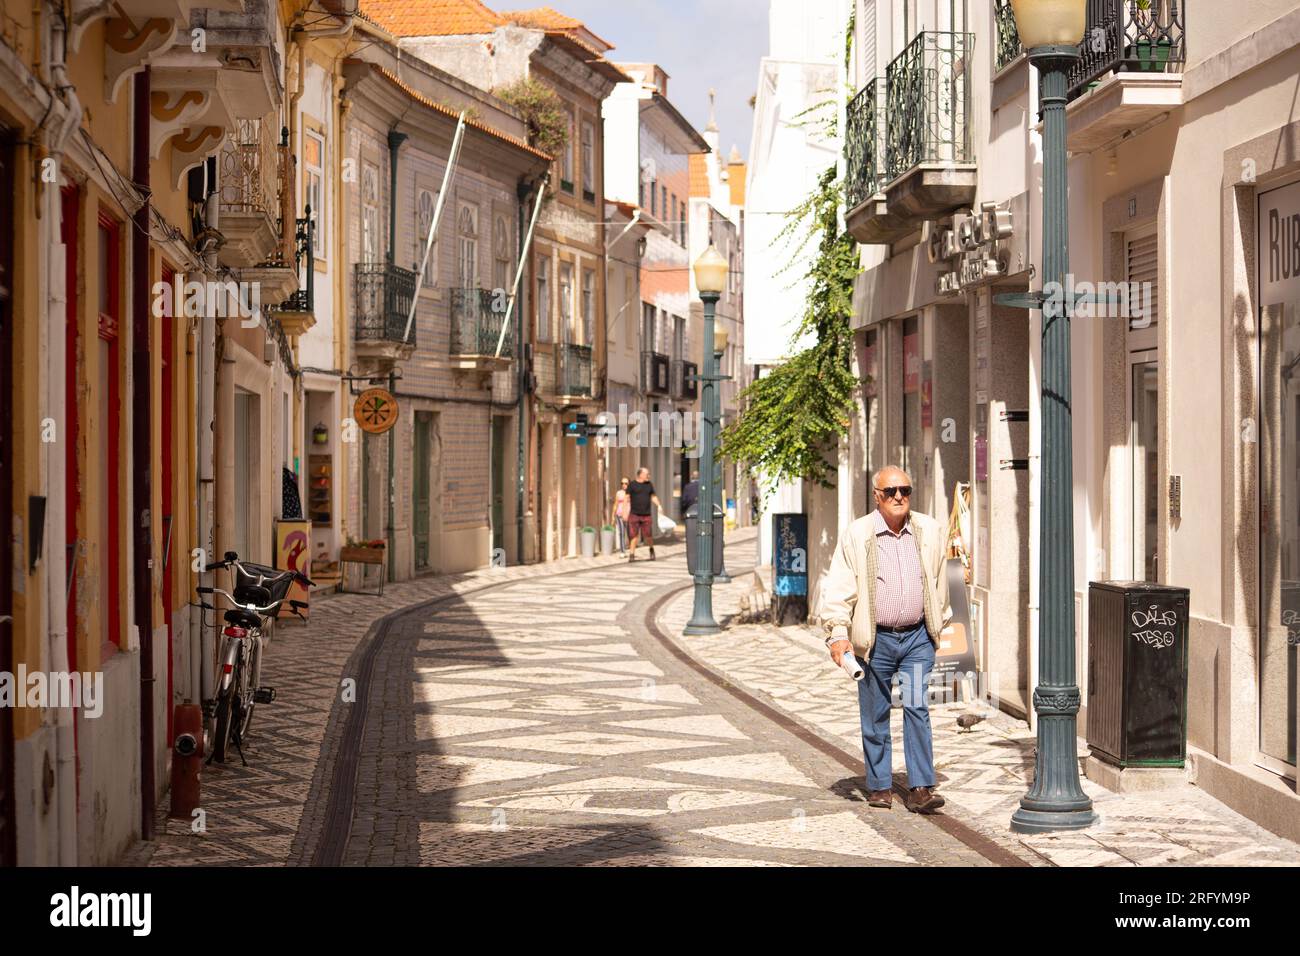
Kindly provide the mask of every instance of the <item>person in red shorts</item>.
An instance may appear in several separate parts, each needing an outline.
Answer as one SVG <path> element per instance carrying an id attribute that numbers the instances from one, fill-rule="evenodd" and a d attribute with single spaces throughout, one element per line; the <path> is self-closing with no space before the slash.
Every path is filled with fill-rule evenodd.
<path id="1" fill-rule="evenodd" d="M 655 560 L 654 533 L 652 522 L 652 505 L 663 510 L 652 483 L 651 484 L 649 468 L 642 467 L 637 470 L 635 480 L 629 483 L 627 490 L 630 501 L 630 512 L 628 520 L 631 543 L 628 560 L 635 561 L 638 541 L 643 539 L 649 546 L 651 560 Z"/>

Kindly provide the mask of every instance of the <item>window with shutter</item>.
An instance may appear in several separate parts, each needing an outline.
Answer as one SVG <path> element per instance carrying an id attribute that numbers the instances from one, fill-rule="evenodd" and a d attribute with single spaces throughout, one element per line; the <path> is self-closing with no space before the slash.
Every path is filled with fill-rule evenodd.
<path id="1" fill-rule="evenodd" d="M 1142 347 L 1154 347 L 1154 331 L 1158 326 L 1160 315 L 1158 241 L 1154 226 L 1125 235 L 1126 278 L 1129 285 L 1129 327 L 1132 332 L 1150 331 L 1153 341 L 1140 343 Z"/>

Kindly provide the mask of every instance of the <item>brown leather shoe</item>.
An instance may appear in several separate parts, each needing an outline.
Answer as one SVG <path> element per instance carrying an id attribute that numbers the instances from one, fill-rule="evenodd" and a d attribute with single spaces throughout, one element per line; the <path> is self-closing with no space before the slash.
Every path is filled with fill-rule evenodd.
<path id="1" fill-rule="evenodd" d="M 887 809 L 891 808 L 892 804 L 892 790 L 887 789 L 869 791 L 867 801 L 869 806 Z"/>
<path id="2" fill-rule="evenodd" d="M 945 804 L 944 798 L 932 792 L 930 787 L 913 787 L 909 792 L 906 802 L 907 809 L 912 812 L 926 814 L 933 813 Z"/>

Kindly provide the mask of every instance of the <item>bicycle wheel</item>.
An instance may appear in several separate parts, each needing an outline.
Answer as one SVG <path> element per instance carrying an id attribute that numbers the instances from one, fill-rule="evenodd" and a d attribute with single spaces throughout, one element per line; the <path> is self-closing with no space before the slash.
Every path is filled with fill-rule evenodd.
<path id="1" fill-rule="evenodd" d="M 220 764 L 225 762 L 227 748 L 232 728 L 233 718 L 232 709 L 236 694 L 233 686 L 218 698 L 216 710 L 216 727 L 213 742 L 213 750 L 212 759 Z"/>

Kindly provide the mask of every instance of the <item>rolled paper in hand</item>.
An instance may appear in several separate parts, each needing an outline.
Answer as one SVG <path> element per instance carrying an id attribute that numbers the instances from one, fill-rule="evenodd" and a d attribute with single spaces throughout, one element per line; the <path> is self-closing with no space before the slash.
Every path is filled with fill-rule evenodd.
<path id="1" fill-rule="evenodd" d="M 841 667 L 853 680 L 858 681 L 863 680 L 865 672 L 863 668 L 859 663 L 852 651 L 842 654 Z"/>

